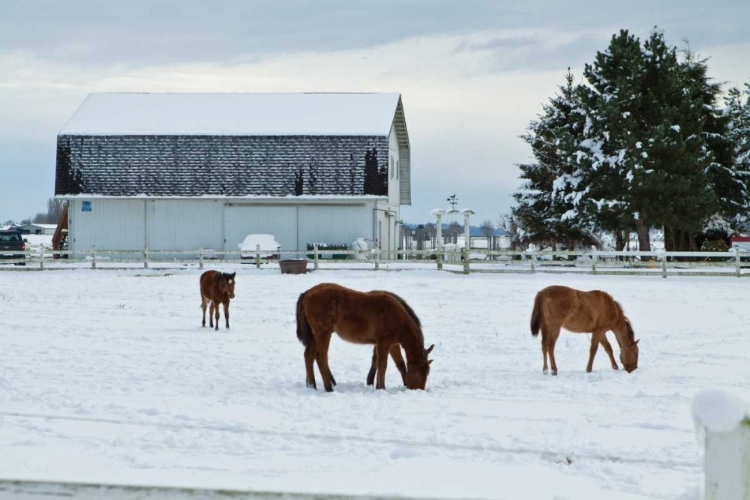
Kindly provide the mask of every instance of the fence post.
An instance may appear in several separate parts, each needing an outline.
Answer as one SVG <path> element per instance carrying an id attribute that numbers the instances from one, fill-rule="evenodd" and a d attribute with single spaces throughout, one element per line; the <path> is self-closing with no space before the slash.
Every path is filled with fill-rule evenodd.
<path id="1" fill-rule="evenodd" d="M 199 268 L 202 269 L 203 269 L 204 265 L 204 247 L 202 246 L 200 246 L 199 253 Z"/>
<path id="2" fill-rule="evenodd" d="M 437 269 L 442 271 L 443 267 L 442 254 L 443 249 L 442 232 L 442 213 L 438 211 L 436 215 L 437 219 L 435 247 Z"/>
<path id="3" fill-rule="evenodd" d="M 696 425 L 704 437 L 704 498 L 715 500 L 747 500 L 750 496 L 750 422 L 745 411 L 744 402 L 729 394 L 717 391 L 702 391 L 694 397 L 692 405 L 693 418 Z M 713 415 L 722 415 L 718 420 Z"/>
<path id="4" fill-rule="evenodd" d="M 739 277 L 741 276 L 741 264 L 740 249 L 739 247 L 735 247 L 736 268 L 736 276 Z"/>
<path id="5" fill-rule="evenodd" d="M 379 262 L 380 248 L 376 248 L 374 249 L 375 255 L 375 261 L 374 266 L 375 264 L 375 270 L 379 270 Z"/>
<path id="6" fill-rule="evenodd" d="M 143 257 L 144 261 L 143 259 L 144 268 L 148 268 L 148 249 L 147 245 L 144 245 Z"/>
<path id="7" fill-rule="evenodd" d="M 313 258 L 314 262 L 314 270 L 318 270 L 319 266 L 318 246 L 317 244 L 314 244 L 313 247 L 314 254 Z"/>
<path id="8" fill-rule="evenodd" d="M 531 254 L 531 272 L 534 273 L 535 273 L 536 251 L 532 251 Z"/>
<path id="9" fill-rule="evenodd" d="M 45 254 L 44 247 L 42 246 L 40 246 L 41 251 L 40 254 L 40 270 L 43 270 L 44 268 L 44 262 Z"/>
<path id="10" fill-rule="evenodd" d="M 96 267 L 96 245 L 92 246 L 92 269 L 95 269 Z"/>
<path id="11" fill-rule="evenodd" d="M 662 278 L 667 278 L 667 256 L 665 251 L 663 254 L 662 252 Z"/>
<path id="12" fill-rule="evenodd" d="M 24 250 L 25 254 L 24 256 L 25 262 L 28 262 L 30 260 L 31 256 L 31 249 L 29 245 L 26 245 Z M 10 255 L 11 258 L 14 258 L 12 257 L 14 256 Z"/>
<path id="13" fill-rule="evenodd" d="M 469 253 L 469 248 L 465 246 L 462 250 L 463 254 L 464 254 L 463 263 L 463 273 L 465 274 L 469 274 L 470 272 Z"/>
<path id="14" fill-rule="evenodd" d="M 259 269 L 260 267 L 260 245 L 258 244 L 256 244 L 256 268 Z"/>
<path id="15" fill-rule="evenodd" d="M 598 258 L 596 246 L 592 246 L 592 274 L 595 275 L 597 274 L 597 262 Z"/>

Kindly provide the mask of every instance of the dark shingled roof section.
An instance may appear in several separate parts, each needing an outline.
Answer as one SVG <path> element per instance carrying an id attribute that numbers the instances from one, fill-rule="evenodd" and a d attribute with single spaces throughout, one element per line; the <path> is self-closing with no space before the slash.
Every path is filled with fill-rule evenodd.
<path id="1" fill-rule="evenodd" d="M 108 196 L 243 196 L 334 195 L 387 195 L 388 170 L 388 138 L 376 136 L 83 136 L 61 135 L 57 139 L 56 195 L 90 194 Z"/>

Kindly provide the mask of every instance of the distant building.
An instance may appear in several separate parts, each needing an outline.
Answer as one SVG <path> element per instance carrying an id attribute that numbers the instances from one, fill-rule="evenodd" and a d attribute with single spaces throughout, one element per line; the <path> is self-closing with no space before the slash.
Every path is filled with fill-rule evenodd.
<path id="1" fill-rule="evenodd" d="M 19 230 L 22 234 L 51 235 L 55 233 L 57 225 L 55 224 L 28 223 L 30 224 L 25 224 L 15 225 L 14 227 Z"/>

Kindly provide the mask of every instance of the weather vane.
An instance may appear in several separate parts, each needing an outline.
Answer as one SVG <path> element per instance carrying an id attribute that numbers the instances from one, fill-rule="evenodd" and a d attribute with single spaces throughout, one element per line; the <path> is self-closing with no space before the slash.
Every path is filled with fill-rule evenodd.
<path id="1" fill-rule="evenodd" d="M 451 207 L 451 211 L 455 211 L 455 206 L 457 203 L 457 199 L 455 194 L 447 198 L 447 201 L 450 203 Z"/>

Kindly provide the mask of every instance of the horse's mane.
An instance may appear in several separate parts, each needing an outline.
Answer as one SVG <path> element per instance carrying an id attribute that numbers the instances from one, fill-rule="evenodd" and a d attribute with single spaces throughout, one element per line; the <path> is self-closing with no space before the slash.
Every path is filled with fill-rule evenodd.
<path id="1" fill-rule="evenodd" d="M 635 335 L 631 324 L 629 319 L 625 316 L 624 309 L 620 303 L 616 301 L 613 301 L 619 309 L 622 315 L 625 322 L 628 334 L 628 338 L 631 344 L 635 341 Z"/>
<path id="2" fill-rule="evenodd" d="M 424 344 L 424 338 L 422 330 L 422 326 L 420 321 L 413 309 L 408 305 L 404 299 L 394 293 L 386 291 L 376 291 L 385 294 L 393 298 L 399 302 L 414 322 L 417 328 L 418 336 L 419 340 Z"/>

